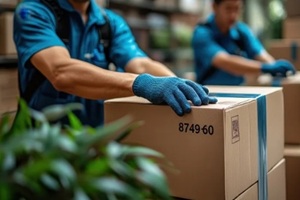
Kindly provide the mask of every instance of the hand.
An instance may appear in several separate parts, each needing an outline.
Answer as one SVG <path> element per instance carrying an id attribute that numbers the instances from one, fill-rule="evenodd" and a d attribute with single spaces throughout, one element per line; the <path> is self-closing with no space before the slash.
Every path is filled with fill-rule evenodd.
<path id="1" fill-rule="evenodd" d="M 275 76 L 280 77 L 286 77 L 288 73 L 296 74 L 296 71 L 294 67 L 289 61 L 285 60 L 281 59 L 283 60 L 278 60 L 272 63 L 266 63 L 262 64 L 262 68 L 261 69 L 263 73 L 268 73 L 275 77 Z"/>
<path id="2" fill-rule="evenodd" d="M 187 100 L 191 100 L 194 105 L 198 106 L 203 104 L 216 103 L 217 99 L 213 97 L 208 97 L 208 89 L 192 81 L 175 77 L 155 77 L 151 75 L 147 74 L 140 74 L 135 80 L 133 84 L 133 91 L 135 95 L 143 97 L 155 104 L 159 104 L 166 103 L 175 111 L 177 115 L 181 116 L 185 113 L 191 112 L 191 106 Z"/>

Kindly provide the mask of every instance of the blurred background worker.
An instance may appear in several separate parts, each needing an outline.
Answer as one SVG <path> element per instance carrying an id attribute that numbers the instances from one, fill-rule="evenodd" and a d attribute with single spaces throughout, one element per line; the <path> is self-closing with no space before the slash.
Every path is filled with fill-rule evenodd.
<path id="1" fill-rule="evenodd" d="M 258 75 L 261 73 L 267 73 L 273 76 L 285 77 L 290 71 L 293 75 L 295 72 L 294 66 L 289 62 L 285 60 L 275 60 L 264 48 L 258 39 L 254 35 L 246 24 L 238 20 L 243 6 L 243 0 L 214 0 L 212 5 L 214 13 L 208 17 L 206 21 L 197 25 L 195 28 L 192 40 L 192 45 L 194 53 L 195 70 L 196 74 L 196 80 L 198 83 L 212 85 L 240 85 L 245 83 L 245 75 Z"/>

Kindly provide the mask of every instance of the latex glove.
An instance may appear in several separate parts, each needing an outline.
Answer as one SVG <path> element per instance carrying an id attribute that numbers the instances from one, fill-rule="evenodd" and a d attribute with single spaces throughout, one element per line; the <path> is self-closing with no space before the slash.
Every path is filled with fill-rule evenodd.
<path id="1" fill-rule="evenodd" d="M 133 91 L 135 95 L 148 99 L 151 103 L 158 104 L 167 103 L 175 111 L 177 115 L 181 116 L 185 113 L 191 112 L 191 106 L 188 101 L 189 99 L 194 105 L 198 106 L 203 104 L 216 103 L 217 99 L 213 97 L 208 96 L 208 89 L 192 81 L 175 77 L 155 77 L 151 75 L 147 74 L 140 74 L 135 80 L 133 84 Z"/>
<path id="2" fill-rule="evenodd" d="M 296 74 L 296 71 L 294 67 L 289 61 L 285 60 L 281 59 L 283 60 L 278 60 L 272 63 L 266 63 L 262 64 L 262 66 L 261 71 L 264 73 L 268 73 L 275 77 L 286 77 L 288 73 Z"/>

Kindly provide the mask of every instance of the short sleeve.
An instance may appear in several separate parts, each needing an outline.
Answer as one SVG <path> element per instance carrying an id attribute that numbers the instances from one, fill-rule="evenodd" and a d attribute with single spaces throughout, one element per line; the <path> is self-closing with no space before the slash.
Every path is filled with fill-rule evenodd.
<path id="1" fill-rule="evenodd" d="M 25 63 L 36 53 L 46 48 L 53 46 L 65 46 L 64 44 L 56 34 L 55 30 L 56 24 L 55 18 L 48 8 L 47 8 L 42 4 L 34 2 L 26 2 L 19 4 L 15 12 L 14 19 L 14 39 L 16 47 L 18 54 L 19 61 L 21 66 L 25 66 Z"/>
<path id="2" fill-rule="evenodd" d="M 257 56 L 261 54 L 265 50 L 262 44 L 261 43 L 251 30 L 245 23 L 239 22 L 238 24 L 238 28 L 241 33 L 245 44 L 248 44 L 246 45 L 245 46 L 245 50 L 247 53 L 250 59 L 254 59 Z"/>
<path id="3" fill-rule="evenodd" d="M 205 75 L 206 72 L 210 67 L 214 58 L 218 53 L 222 52 L 226 52 L 214 39 L 212 34 L 214 34 L 209 29 L 209 28 L 202 26 L 197 26 L 194 31 L 192 41 L 193 53 L 194 51 L 195 70 L 198 78 L 200 78 Z"/>
<path id="4" fill-rule="evenodd" d="M 111 57 L 117 67 L 120 68 L 124 69 L 128 62 L 132 59 L 138 57 L 146 57 L 146 55 L 140 48 L 136 42 L 134 37 L 128 25 L 124 19 L 120 16 L 114 13 L 110 12 L 108 14 L 112 15 L 112 19 L 111 23 L 113 32 L 112 40 L 111 53 Z"/>

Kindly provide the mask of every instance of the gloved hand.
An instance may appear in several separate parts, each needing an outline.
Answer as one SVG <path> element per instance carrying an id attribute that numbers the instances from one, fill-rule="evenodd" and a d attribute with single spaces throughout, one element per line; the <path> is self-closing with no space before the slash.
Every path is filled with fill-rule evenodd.
<path id="1" fill-rule="evenodd" d="M 132 87 L 135 95 L 148 99 L 151 103 L 158 104 L 167 103 L 175 111 L 177 115 L 181 116 L 185 113 L 191 112 L 191 106 L 187 100 L 191 100 L 194 105 L 198 106 L 203 104 L 216 103 L 217 99 L 213 97 L 208 96 L 208 89 L 196 83 L 189 80 L 183 79 L 176 77 L 155 77 L 151 75 L 147 74 L 140 74 L 135 80 Z"/>
<path id="2" fill-rule="evenodd" d="M 262 64 L 261 71 L 264 73 L 268 73 L 275 77 L 275 76 L 280 77 L 286 77 L 288 72 L 290 72 L 295 75 L 296 71 L 294 67 L 289 61 L 281 59 L 282 60 L 278 60 L 272 63 L 266 63 Z"/>

